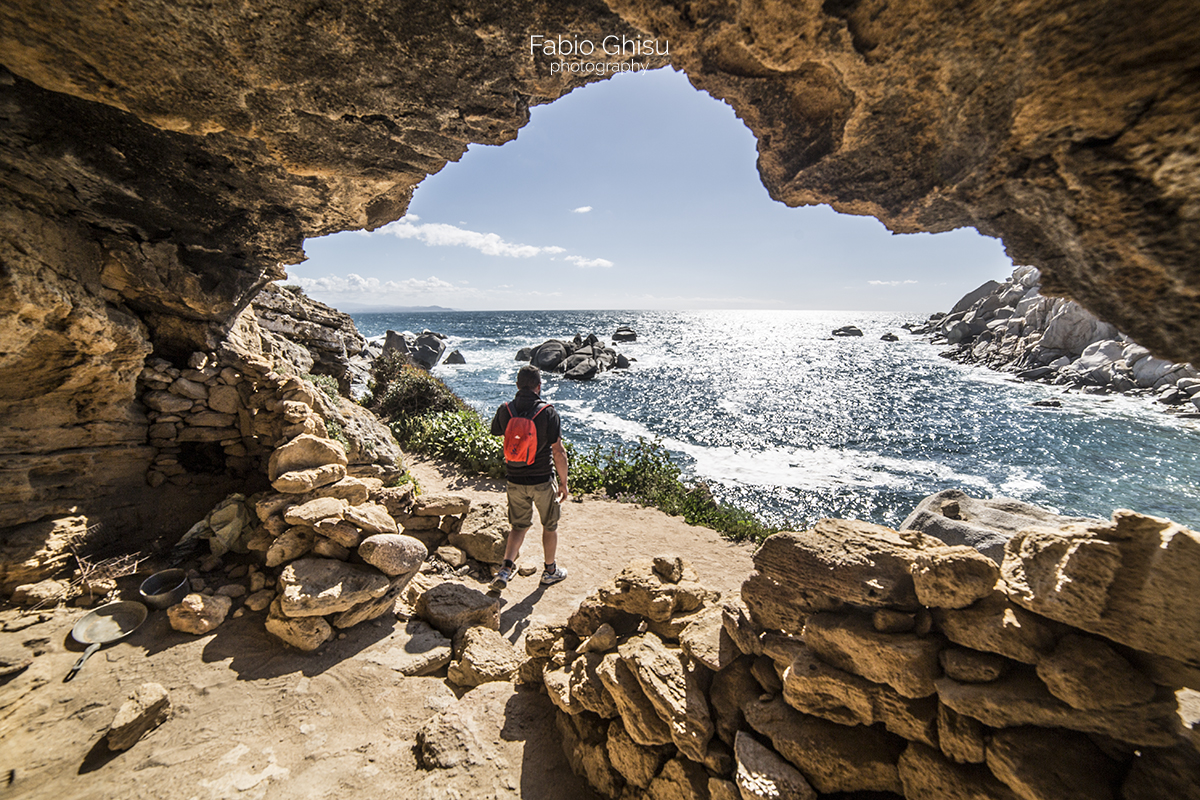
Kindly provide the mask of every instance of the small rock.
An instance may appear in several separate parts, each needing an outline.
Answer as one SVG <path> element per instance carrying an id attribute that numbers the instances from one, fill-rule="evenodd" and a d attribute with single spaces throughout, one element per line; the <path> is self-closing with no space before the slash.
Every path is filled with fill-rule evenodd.
<path id="1" fill-rule="evenodd" d="M 451 663 L 448 668 L 447 679 L 453 684 L 464 687 L 473 687 L 489 682 L 510 680 L 522 661 L 517 651 L 498 631 L 480 625 L 464 629 L 462 650 L 459 660 Z"/>
<path id="2" fill-rule="evenodd" d="M 208 573 L 213 572 L 221 568 L 223 564 L 221 557 L 214 555 L 210 555 L 203 560 L 199 567 L 199 571 L 203 573 Z"/>
<path id="3" fill-rule="evenodd" d="M 252 611 L 260 611 L 268 607 L 275 598 L 275 591 L 270 589 L 260 589 L 247 597 L 244 606 Z"/>
<path id="4" fill-rule="evenodd" d="M 195 634 L 206 634 L 220 625 L 232 608 L 232 599 L 224 596 L 209 596 L 193 593 L 186 596 L 182 602 L 169 608 L 167 612 L 171 626 L 178 631 Z"/>
<path id="5" fill-rule="evenodd" d="M 188 581 L 192 592 L 201 592 L 206 588 L 207 584 L 203 578 L 194 578 Z"/>
<path id="6" fill-rule="evenodd" d="M 658 556 L 653 559 L 653 569 L 661 578 L 669 583 L 675 584 L 679 583 L 683 576 L 684 570 L 684 560 L 678 556 Z"/>
<path id="7" fill-rule="evenodd" d="M 617 645 L 617 634 L 611 625 L 607 623 L 602 623 L 593 634 L 580 644 L 578 649 L 578 653 L 592 652 L 603 653 L 612 650 Z"/>
<path id="8" fill-rule="evenodd" d="M 530 577 L 538 572 L 538 568 L 535 566 L 523 566 L 518 568 L 518 575 L 522 577 Z"/>
<path id="9" fill-rule="evenodd" d="M 371 564 L 390 577 L 396 576 L 416 571 L 427 555 L 426 547 L 415 538 L 401 534 L 391 533 L 373 535 L 362 541 L 358 548 L 358 553 L 366 563 Z"/>
<path id="10" fill-rule="evenodd" d="M 440 516 L 465 514 L 470 510 L 471 502 L 467 496 L 452 494 L 432 494 L 418 496 L 415 500 L 412 510 L 414 516 Z"/>
<path id="11" fill-rule="evenodd" d="M 947 676 L 962 683 L 986 683 L 996 680 L 1005 674 L 1009 663 L 1001 656 L 968 649 L 950 648 L 939 653 L 939 659 Z"/>
<path id="12" fill-rule="evenodd" d="M 745 731 L 737 731 L 735 749 L 737 763 L 736 780 L 742 800 L 788 798 L 792 800 L 815 800 L 817 794 L 798 770 L 777 753 L 761 744 Z"/>
<path id="13" fill-rule="evenodd" d="M 249 590 L 252 592 L 258 592 L 265 588 L 267 584 L 267 579 L 264 573 L 260 572 L 253 572 L 250 577 L 250 583 Z"/>
<path id="14" fill-rule="evenodd" d="M 872 621 L 876 631 L 883 633 L 903 633 L 911 631 L 916 627 L 915 614 L 902 612 L 891 609 L 877 609 L 872 616 Z"/>
<path id="15" fill-rule="evenodd" d="M 350 548 L 344 546 L 334 541 L 323 536 L 317 536 L 314 541 L 312 551 L 314 555 L 344 561 L 348 559 L 351 553 Z"/>
<path id="16" fill-rule="evenodd" d="M 435 554 L 436 556 L 450 566 L 456 568 L 467 564 L 467 555 L 460 548 L 450 545 L 444 545 L 436 549 Z"/>
<path id="17" fill-rule="evenodd" d="M 233 599 L 244 597 L 247 593 L 247 589 L 244 585 L 235 583 L 225 585 L 219 588 L 216 592 L 216 596 L 224 596 Z"/>
<path id="18" fill-rule="evenodd" d="M 145 683 L 140 686 L 121 707 L 113 721 L 106 736 L 106 744 L 111 751 L 122 751 L 130 748 L 146 733 L 166 721 L 171 716 L 171 705 L 167 690 L 158 683 Z"/>
<path id="19" fill-rule="evenodd" d="M 36 583 L 19 585 L 12 594 L 11 601 L 14 605 L 27 606 L 36 606 L 46 604 L 53 604 L 66 599 L 70 587 L 68 582 L 51 579 L 47 579 Z"/>
<path id="20" fill-rule="evenodd" d="M 265 625 L 267 631 L 286 643 L 306 652 L 313 652 L 333 636 L 333 627 L 321 616 L 311 616 L 296 618 L 284 616 L 279 597 L 271 605 Z"/>

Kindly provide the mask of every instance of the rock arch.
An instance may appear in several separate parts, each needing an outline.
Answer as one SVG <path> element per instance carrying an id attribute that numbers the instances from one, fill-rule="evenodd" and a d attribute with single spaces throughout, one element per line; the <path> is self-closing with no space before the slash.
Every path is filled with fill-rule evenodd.
<path id="1" fill-rule="evenodd" d="M 290 0 L 276 4 L 137 2 L 95 8 L 17 0 L 0 8 L 0 160 L 5 170 L 0 209 L 0 527 L 85 505 L 140 507 L 148 421 L 135 401 L 135 380 L 150 353 L 169 358 L 216 347 L 239 310 L 287 264 L 301 260 L 303 238 L 347 229 L 376 227 L 402 215 L 416 184 L 476 143 L 499 144 L 516 136 L 532 105 L 549 102 L 598 75 L 551 72 L 550 60 L 530 49 L 529 36 L 653 36 L 669 42 L 670 55 L 641 61 L 683 69 L 695 86 L 729 103 L 759 138 L 759 174 L 773 197 L 792 206 L 824 202 L 843 212 L 874 215 L 896 232 L 939 231 L 967 225 L 1003 239 L 1014 260 L 1041 267 L 1046 290 L 1071 296 L 1165 358 L 1200 360 L 1200 100 L 1198 94 L 1200 7 L 1190 0 L 1146 2 L 801 0 L 507 2 L 472 0 L 462 3 Z"/>

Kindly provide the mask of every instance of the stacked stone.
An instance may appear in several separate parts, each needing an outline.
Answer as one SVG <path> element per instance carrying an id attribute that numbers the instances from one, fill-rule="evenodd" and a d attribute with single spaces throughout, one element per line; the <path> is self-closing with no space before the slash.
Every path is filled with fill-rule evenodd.
<path id="1" fill-rule="evenodd" d="M 530 631 L 522 679 L 542 682 L 559 709 L 565 747 L 574 769 L 606 797 L 811 797 L 868 791 L 910 798 L 996 798 L 1000 800 L 1195 797 L 1200 781 L 1200 754 L 1181 728 L 1180 701 L 1200 682 L 1200 609 L 1192 599 L 1200 567 L 1200 535 L 1167 521 L 1120 510 L 1109 523 L 1093 521 L 1027 529 L 1011 537 L 999 563 L 966 546 L 949 546 L 916 532 L 900 532 L 858 521 L 824 520 L 808 532 L 775 534 L 761 546 L 740 598 L 717 606 L 672 559 L 636 564 L 583 604 L 565 627 Z"/>

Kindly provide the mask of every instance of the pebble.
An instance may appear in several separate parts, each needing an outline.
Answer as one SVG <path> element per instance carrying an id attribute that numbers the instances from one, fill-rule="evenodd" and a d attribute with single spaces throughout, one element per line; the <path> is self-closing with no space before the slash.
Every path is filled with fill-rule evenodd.
<path id="1" fill-rule="evenodd" d="M 221 558 L 215 555 L 210 555 L 201 562 L 199 570 L 206 573 L 211 572 L 221 568 L 223 562 Z"/>

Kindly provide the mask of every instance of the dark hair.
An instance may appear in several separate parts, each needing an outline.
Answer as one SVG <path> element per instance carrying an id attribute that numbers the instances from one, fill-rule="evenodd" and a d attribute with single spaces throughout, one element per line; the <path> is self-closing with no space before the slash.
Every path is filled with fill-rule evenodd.
<path id="1" fill-rule="evenodd" d="M 541 374 L 537 367 L 529 365 L 520 368 L 517 375 L 516 382 L 518 389 L 532 389 L 541 386 Z"/>

